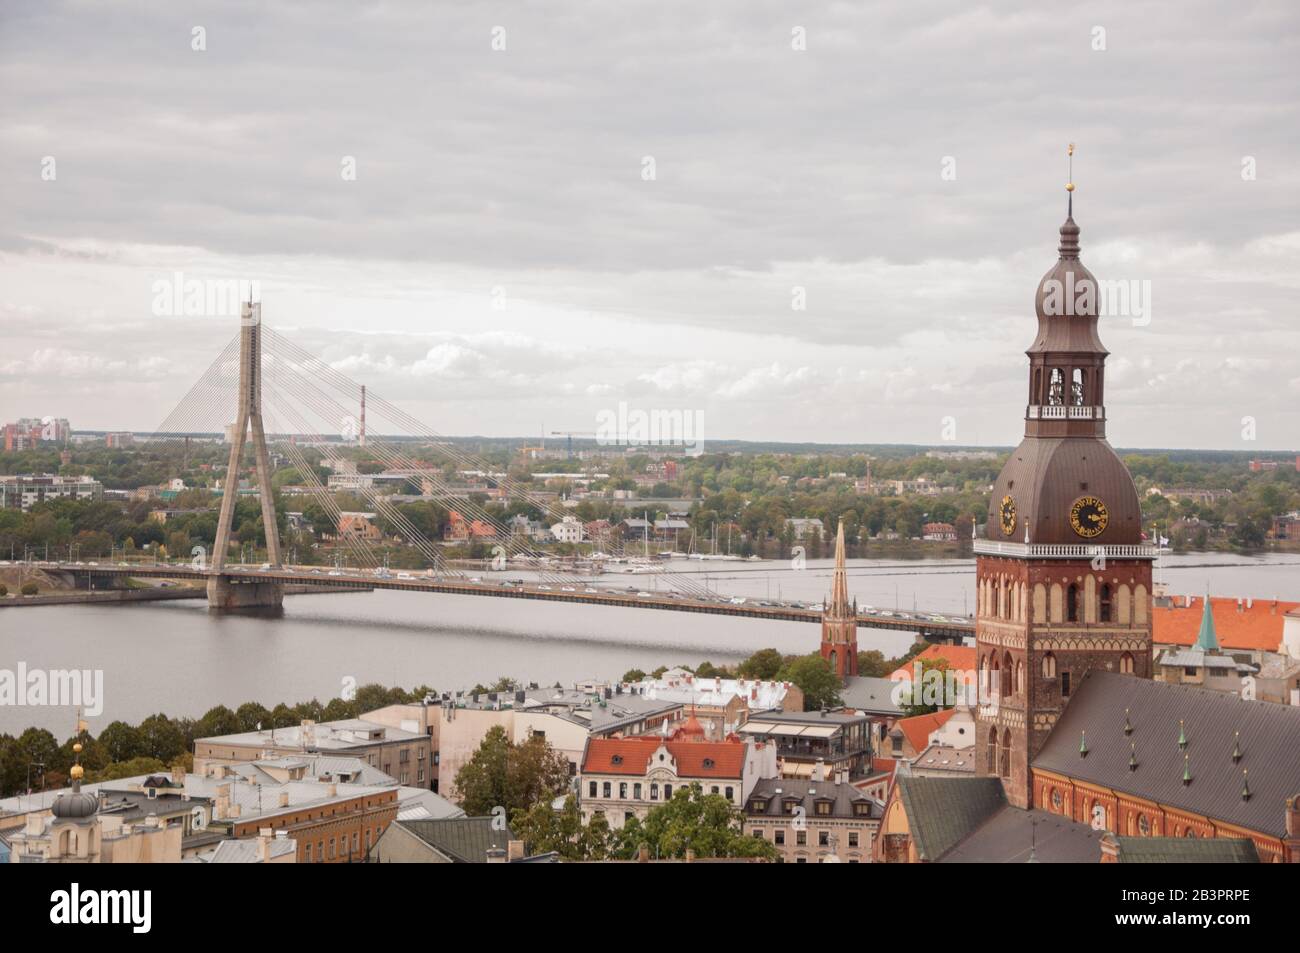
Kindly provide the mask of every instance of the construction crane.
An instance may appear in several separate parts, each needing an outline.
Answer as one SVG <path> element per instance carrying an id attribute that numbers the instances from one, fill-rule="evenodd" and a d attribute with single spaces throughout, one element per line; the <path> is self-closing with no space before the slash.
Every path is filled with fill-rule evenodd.
<path id="1" fill-rule="evenodd" d="M 549 436 L 565 436 L 567 439 L 567 452 L 566 459 L 573 460 L 573 437 L 577 436 L 582 437 L 593 437 L 597 435 L 596 432 L 566 431 L 552 431 Z"/>

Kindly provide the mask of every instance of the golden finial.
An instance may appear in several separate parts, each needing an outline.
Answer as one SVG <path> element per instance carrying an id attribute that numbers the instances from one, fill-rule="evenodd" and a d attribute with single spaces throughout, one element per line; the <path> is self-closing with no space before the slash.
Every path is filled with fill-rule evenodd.
<path id="1" fill-rule="evenodd" d="M 70 776 L 73 781 L 80 781 L 84 775 L 84 768 L 79 764 L 74 764 L 70 769 Z"/>
<path id="2" fill-rule="evenodd" d="M 1069 143 L 1067 151 L 1068 161 L 1068 180 L 1066 186 L 1067 192 L 1073 192 L 1075 187 L 1072 178 L 1072 159 L 1075 148 L 1075 143 Z"/>

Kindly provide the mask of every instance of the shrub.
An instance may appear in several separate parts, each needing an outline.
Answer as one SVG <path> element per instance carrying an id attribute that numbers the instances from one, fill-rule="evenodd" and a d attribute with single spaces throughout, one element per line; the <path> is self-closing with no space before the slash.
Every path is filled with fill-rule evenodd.
<path id="1" fill-rule="evenodd" d="M 32 596 L 37 595 L 39 588 L 36 582 L 25 582 L 20 589 L 23 596 Z"/>

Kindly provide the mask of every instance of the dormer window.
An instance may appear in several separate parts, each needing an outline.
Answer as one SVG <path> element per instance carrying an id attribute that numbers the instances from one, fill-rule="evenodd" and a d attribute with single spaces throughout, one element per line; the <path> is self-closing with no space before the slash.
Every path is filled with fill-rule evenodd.
<path id="1" fill-rule="evenodd" d="M 618 754 L 614 754 L 611 758 L 611 763 L 615 765 L 622 765 L 624 760 L 622 755 Z"/>
<path id="2" fill-rule="evenodd" d="M 710 769 L 715 767 L 716 762 L 711 758 L 703 758 L 703 768 Z"/>

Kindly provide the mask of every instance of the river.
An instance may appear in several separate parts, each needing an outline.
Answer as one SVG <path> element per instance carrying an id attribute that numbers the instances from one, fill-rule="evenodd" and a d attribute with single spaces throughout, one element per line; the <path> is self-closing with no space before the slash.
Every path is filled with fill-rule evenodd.
<path id="1" fill-rule="evenodd" d="M 99 606 L 55 606 L 0 610 L 0 669 L 86 669 L 103 671 L 103 713 L 88 719 L 92 733 L 116 718 L 134 723 L 153 713 L 197 717 L 214 705 L 256 701 L 268 706 L 337 696 L 349 680 L 454 691 L 506 675 L 528 682 L 568 684 L 583 678 L 614 679 L 635 666 L 647 670 L 664 664 L 736 661 L 765 646 L 787 653 L 815 651 L 820 633 L 815 625 L 652 610 L 576 606 L 572 604 L 386 591 L 287 596 L 281 618 L 210 614 L 203 600 Z M 864 560 L 849 561 L 849 590 L 860 604 L 962 615 L 972 610 L 974 560 Z M 1156 574 L 1172 592 L 1300 600 L 1300 556 L 1192 554 L 1163 557 Z M 715 591 L 754 598 L 822 600 L 829 590 L 831 563 L 820 559 L 797 571 L 785 562 L 672 562 L 672 570 L 691 573 Z M 49 729 L 62 739 L 72 734 L 75 715 L 68 708 L 0 705 L 0 732 L 16 734 L 33 725 Z M 897 655 L 912 641 L 907 633 L 860 629 L 859 646 Z M 602 584 L 654 589 L 657 580 L 651 575 L 603 577 Z"/>

